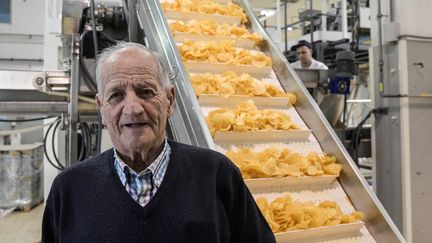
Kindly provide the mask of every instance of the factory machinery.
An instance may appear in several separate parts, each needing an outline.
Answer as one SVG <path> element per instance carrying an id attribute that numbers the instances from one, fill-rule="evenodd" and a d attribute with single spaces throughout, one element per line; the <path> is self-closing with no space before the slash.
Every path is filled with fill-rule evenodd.
<path id="1" fill-rule="evenodd" d="M 123 1 L 123 8 L 115 4 L 94 5 L 94 1 L 81 1 L 65 0 L 63 3 L 62 30 L 65 55 L 71 57 L 67 72 L 45 72 L 34 77 L 34 87 L 48 95 L 57 95 L 57 101 L 48 108 L 45 103 L 45 110 L 51 110 L 51 114 L 63 114 L 62 124 L 67 131 L 66 167 L 80 159 L 98 152 L 98 146 L 84 150 L 78 145 L 85 141 L 90 144 L 103 142 L 104 138 L 101 134 L 95 105 L 88 99 L 95 94 L 94 67 L 92 60 L 100 50 L 122 39 L 142 43 L 161 56 L 171 74 L 177 93 L 176 108 L 169 122 L 168 133 L 171 138 L 180 142 L 213 149 L 223 153 L 235 147 L 246 147 L 256 151 L 271 147 L 287 148 L 302 155 L 314 152 L 320 155 L 327 154 L 333 155 L 342 166 L 340 177 L 320 179 L 310 177 L 289 179 L 285 178 L 271 179 L 247 179 L 246 183 L 255 198 L 264 197 L 271 200 L 289 193 L 293 199 L 304 202 L 309 201 L 317 203 L 328 200 L 336 201 L 344 214 L 357 210 L 363 212 L 365 216 L 361 223 L 323 227 L 315 229 L 297 230 L 292 234 L 286 233 L 276 233 L 278 242 L 301 240 L 330 240 L 334 242 L 406 242 L 385 210 L 362 176 L 348 153 L 303 84 L 282 53 L 272 42 L 252 12 L 248 1 L 236 1 L 244 10 L 248 19 L 246 26 L 248 30 L 261 36 L 265 40 L 258 46 L 247 46 L 236 40 L 236 45 L 256 52 L 261 51 L 271 58 L 273 66 L 255 67 L 251 66 L 190 61 L 183 61 L 177 46 L 186 39 L 207 38 L 202 36 L 187 36 L 182 41 L 179 36 L 171 33 L 169 23 L 175 20 L 205 19 L 210 17 L 220 23 L 239 19 L 195 13 L 182 14 L 175 11 L 164 11 L 159 0 L 137 0 Z M 224 107 L 232 108 L 248 99 L 242 97 L 196 96 L 193 89 L 190 75 L 204 72 L 218 74 L 226 71 L 231 71 L 238 74 L 247 73 L 264 82 L 270 83 L 287 92 L 295 93 L 297 100 L 294 106 L 289 106 L 280 99 L 269 97 L 252 97 L 259 109 L 273 109 L 289 115 L 300 130 L 283 132 L 273 131 L 236 133 L 232 132 L 212 134 L 209 129 L 205 117 L 214 110 Z M 68 92 L 67 99 L 59 98 L 59 92 Z M 223 41 L 223 37 L 210 37 L 211 41 Z M 228 1 L 218 0 L 218 4 L 229 4 Z M 86 122 L 91 125 L 81 125 Z"/>

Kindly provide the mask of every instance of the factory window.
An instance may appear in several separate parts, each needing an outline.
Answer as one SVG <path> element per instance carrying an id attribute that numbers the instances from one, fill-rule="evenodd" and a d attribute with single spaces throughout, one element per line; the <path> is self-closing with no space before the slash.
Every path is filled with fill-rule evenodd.
<path id="1" fill-rule="evenodd" d="M 9 0 L 1 0 L 0 3 L 0 23 L 11 23 L 11 1 Z"/>

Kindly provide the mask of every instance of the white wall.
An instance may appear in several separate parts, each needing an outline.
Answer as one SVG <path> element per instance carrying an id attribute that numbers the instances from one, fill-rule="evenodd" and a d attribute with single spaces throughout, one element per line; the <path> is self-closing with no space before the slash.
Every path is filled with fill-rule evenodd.
<path id="1" fill-rule="evenodd" d="M 404 0 L 395 1 L 395 7 L 396 9 L 395 14 L 396 20 L 400 25 L 400 34 L 403 35 L 409 34 L 410 35 L 415 35 L 432 37 L 432 29 L 429 24 L 432 19 L 431 13 L 432 5 L 432 1 L 428 0 L 412 0 L 408 1 Z"/>
<path id="2" fill-rule="evenodd" d="M 11 23 L 0 23 L 0 59 L 43 59 L 43 41 L 44 25 L 45 5 L 44 1 L 38 0 L 11 0 Z"/>

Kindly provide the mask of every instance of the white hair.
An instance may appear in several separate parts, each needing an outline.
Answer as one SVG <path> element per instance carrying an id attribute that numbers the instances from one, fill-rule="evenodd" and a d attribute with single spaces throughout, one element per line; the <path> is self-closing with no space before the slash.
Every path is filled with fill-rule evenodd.
<path id="1" fill-rule="evenodd" d="M 102 53 L 99 54 L 96 63 L 96 78 L 98 94 L 101 95 L 103 85 L 105 84 L 102 79 L 102 67 L 109 58 L 113 55 L 119 50 L 129 48 L 138 48 L 151 56 L 156 59 L 158 70 L 158 79 L 163 87 L 166 88 L 171 87 L 170 76 L 164 65 L 162 60 L 159 55 L 153 52 L 142 44 L 131 42 L 120 42 L 115 45 L 105 49 Z"/>

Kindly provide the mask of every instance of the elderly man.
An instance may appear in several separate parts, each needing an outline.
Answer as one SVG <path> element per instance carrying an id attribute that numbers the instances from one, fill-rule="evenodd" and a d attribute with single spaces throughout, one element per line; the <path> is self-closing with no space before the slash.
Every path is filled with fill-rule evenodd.
<path id="1" fill-rule="evenodd" d="M 325 64 L 316 60 L 312 57 L 312 53 L 313 49 L 311 43 L 307 42 L 308 41 L 300 40 L 298 44 L 292 47 L 291 49 L 296 51 L 297 57 L 298 57 L 298 61 L 291 63 L 292 67 L 298 69 L 322 69 L 327 70 L 328 68 Z"/>
<path id="2" fill-rule="evenodd" d="M 275 242 L 274 236 L 244 183 L 238 170 L 233 163 L 220 153 L 167 140 L 165 129 L 168 117 L 172 114 L 175 101 L 175 93 L 167 74 L 158 58 L 142 45 L 130 43 L 122 43 L 104 51 L 98 59 L 96 75 L 99 87 L 97 98 L 104 124 L 107 128 L 114 147 L 99 155 L 68 168 L 56 177 L 47 201 L 43 219 L 42 234 L 42 242 L 159 242 L 163 243 L 176 242 Z"/>

